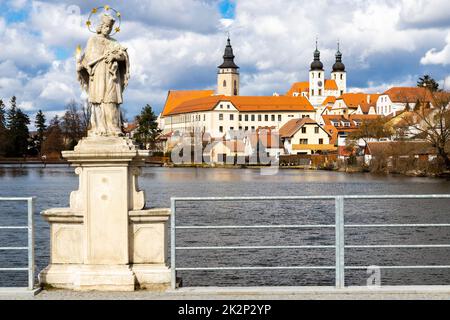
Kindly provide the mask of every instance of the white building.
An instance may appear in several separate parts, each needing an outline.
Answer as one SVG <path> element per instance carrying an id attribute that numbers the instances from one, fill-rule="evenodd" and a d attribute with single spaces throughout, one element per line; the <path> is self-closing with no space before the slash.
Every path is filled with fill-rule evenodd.
<path id="1" fill-rule="evenodd" d="M 417 87 L 393 87 L 381 94 L 378 99 L 376 104 L 377 114 L 386 116 L 389 115 L 395 115 L 404 110 L 409 108 L 411 111 L 415 108 L 417 103 L 422 104 L 429 104 L 432 108 L 432 98 L 429 90 L 425 88 Z"/>

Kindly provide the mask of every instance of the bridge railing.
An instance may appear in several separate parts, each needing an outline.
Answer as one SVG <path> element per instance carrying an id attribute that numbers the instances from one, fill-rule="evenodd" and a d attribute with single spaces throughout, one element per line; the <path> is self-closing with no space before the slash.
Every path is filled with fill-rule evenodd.
<path id="1" fill-rule="evenodd" d="M 15 202 L 20 201 L 25 201 L 27 204 L 27 225 L 20 225 L 8 226 L 0 224 L 0 238 L 2 230 L 26 230 L 27 234 L 27 246 L 22 246 L 0 247 L 0 256 L 2 251 L 21 251 L 23 250 L 28 252 L 28 259 L 26 267 L 9 267 L 5 268 L 0 266 L 0 272 L 21 271 L 28 271 L 28 287 L 24 288 L 20 287 L 2 287 L 0 283 L 0 292 L 5 291 L 18 290 L 16 291 L 30 290 L 28 291 L 34 290 L 35 281 L 34 277 L 35 271 L 34 248 L 34 203 L 35 197 L 0 197 L 0 202 L 7 201 L 11 201 Z"/>
<path id="2" fill-rule="evenodd" d="M 195 271 L 244 270 L 287 270 L 291 269 L 304 270 L 310 269 L 335 270 L 335 289 L 345 288 L 345 270 L 358 269 L 367 270 L 373 266 L 353 266 L 345 265 L 345 248 L 450 248 L 450 244 L 435 244 L 409 245 L 399 244 L 377 245 L 345 245 L 345 228 L 387 228 L 450 227 L 450 223 L 432 224 L 344 224 L 344 200 L 387 199 L 450 199 L 450 195 L 428 194 L 430 195 L 352 195 L 330 196 L 288 196 L 256 197 L 171 197 L 171 288 L 176 290 L 177 271 Z M 280 201 L 278 200 L 334 201 L 335 213 L 335 224 L 259 225 L 206 225 L 202 226 L 190 225 L 178 225 L 176 221 L 177 203 L 184 202 L 247 201 Z M 259 249 L 320 249 L 323 248 L 335 248 L 335 265 L 309 266 L 244 266 L 222 267 L 177 267 L 176 253 L 180 250 L 236 250 Z M 316 228 L 335 228 L 335 245 L 307 245 L 285 246 L 254 246 L 250 245 L 240 246 L 177 246 L 176 230 L 191 230 L 208 229 L 212 230 L 227 229 L 288 229 Z M 387 265 L 376 267 L 380 269 L 450 269 L 450 265 Z"/>

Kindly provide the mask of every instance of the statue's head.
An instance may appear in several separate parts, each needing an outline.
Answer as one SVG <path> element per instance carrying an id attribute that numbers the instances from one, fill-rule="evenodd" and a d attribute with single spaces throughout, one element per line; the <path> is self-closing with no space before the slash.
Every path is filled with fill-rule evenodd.
<path id="1" fill-rule="evenodd" d="M 97 34 L 101 34 L 105 36 L 109 35 L 111 32 L 115 22 L 115 20 L 112 16 L 108 15 L 103 15 L 101 19 L 101 22 L 97 28 Z"/>

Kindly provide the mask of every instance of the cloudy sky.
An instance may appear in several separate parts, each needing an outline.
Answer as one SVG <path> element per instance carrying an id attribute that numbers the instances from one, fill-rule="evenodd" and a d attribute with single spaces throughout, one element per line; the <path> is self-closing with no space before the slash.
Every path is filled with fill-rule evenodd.
<path id="1" fill-rule="evenodd" d="M 107 3 L 122 13 L 122 31 L 114 37 L 130 49 L 132 79 L 125 95 L 126 116 L 130 119 L 148 102 L 158 113 L 162 108 L 169 89 L 200 89 L 215 88 L 216 68 L 220 63 L 226 41 L 226 33 L 230 32 L 237 63 L 241 68 L 241 95 L 270 95 L 275 92 L 282 93 L 288 90 L 292 82 L 306 80 L 316 37 L 319 36 L 319 46 L 326 71 L 330 71 L 339 38 L 348 74 L 348 84 L 353 91 L 381 92 L 393 85 L 414 85 L 419 75 L 428 74 L 450 87 L 450 0 L 381 0 L 373 1 L 351 0 L 166 0 L 121 0 L 108 2 L 92 0 L 0 0 L 0 97 L 7 101 L 16 94 L 21 107 L 33 117 L 38 109 L 44 110 L 49 117 L 61 113 L 66 103 L 72 99 L 79 100 L 83 97 L 75 76 L 74 52 L 77 45 L 84 46 L 90 34 L 85 25 L 91 8 Z"/>

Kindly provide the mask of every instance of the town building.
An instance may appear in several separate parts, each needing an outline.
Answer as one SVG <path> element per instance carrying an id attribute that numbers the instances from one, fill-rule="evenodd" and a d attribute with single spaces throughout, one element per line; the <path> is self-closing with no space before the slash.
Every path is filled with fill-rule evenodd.
<path id="1" fill-rule="evenodd" d="M 395 115 L 404 110 L 408 111 L 413 110 L 417 107 L 422 104 L 427 104 L 432 108 L 432 95 L 429 89 L 420 87 L 394 87 L 389 89 L 383 93 L 379 96 L 376 105 L 376 113 L 380 115 L 386 116 L 391 115 Z"/>
<path id="2" fill-rule="evenodd" d="M 310 118 L 304 118 L 300 119 L 293 119 L 287 122 L 279 131 L 279 135 L 286 154 L 319 154 L 336 151 L 336 147 L 330 143 L 331 134 L 328 132 L 314 120 Z"/>

